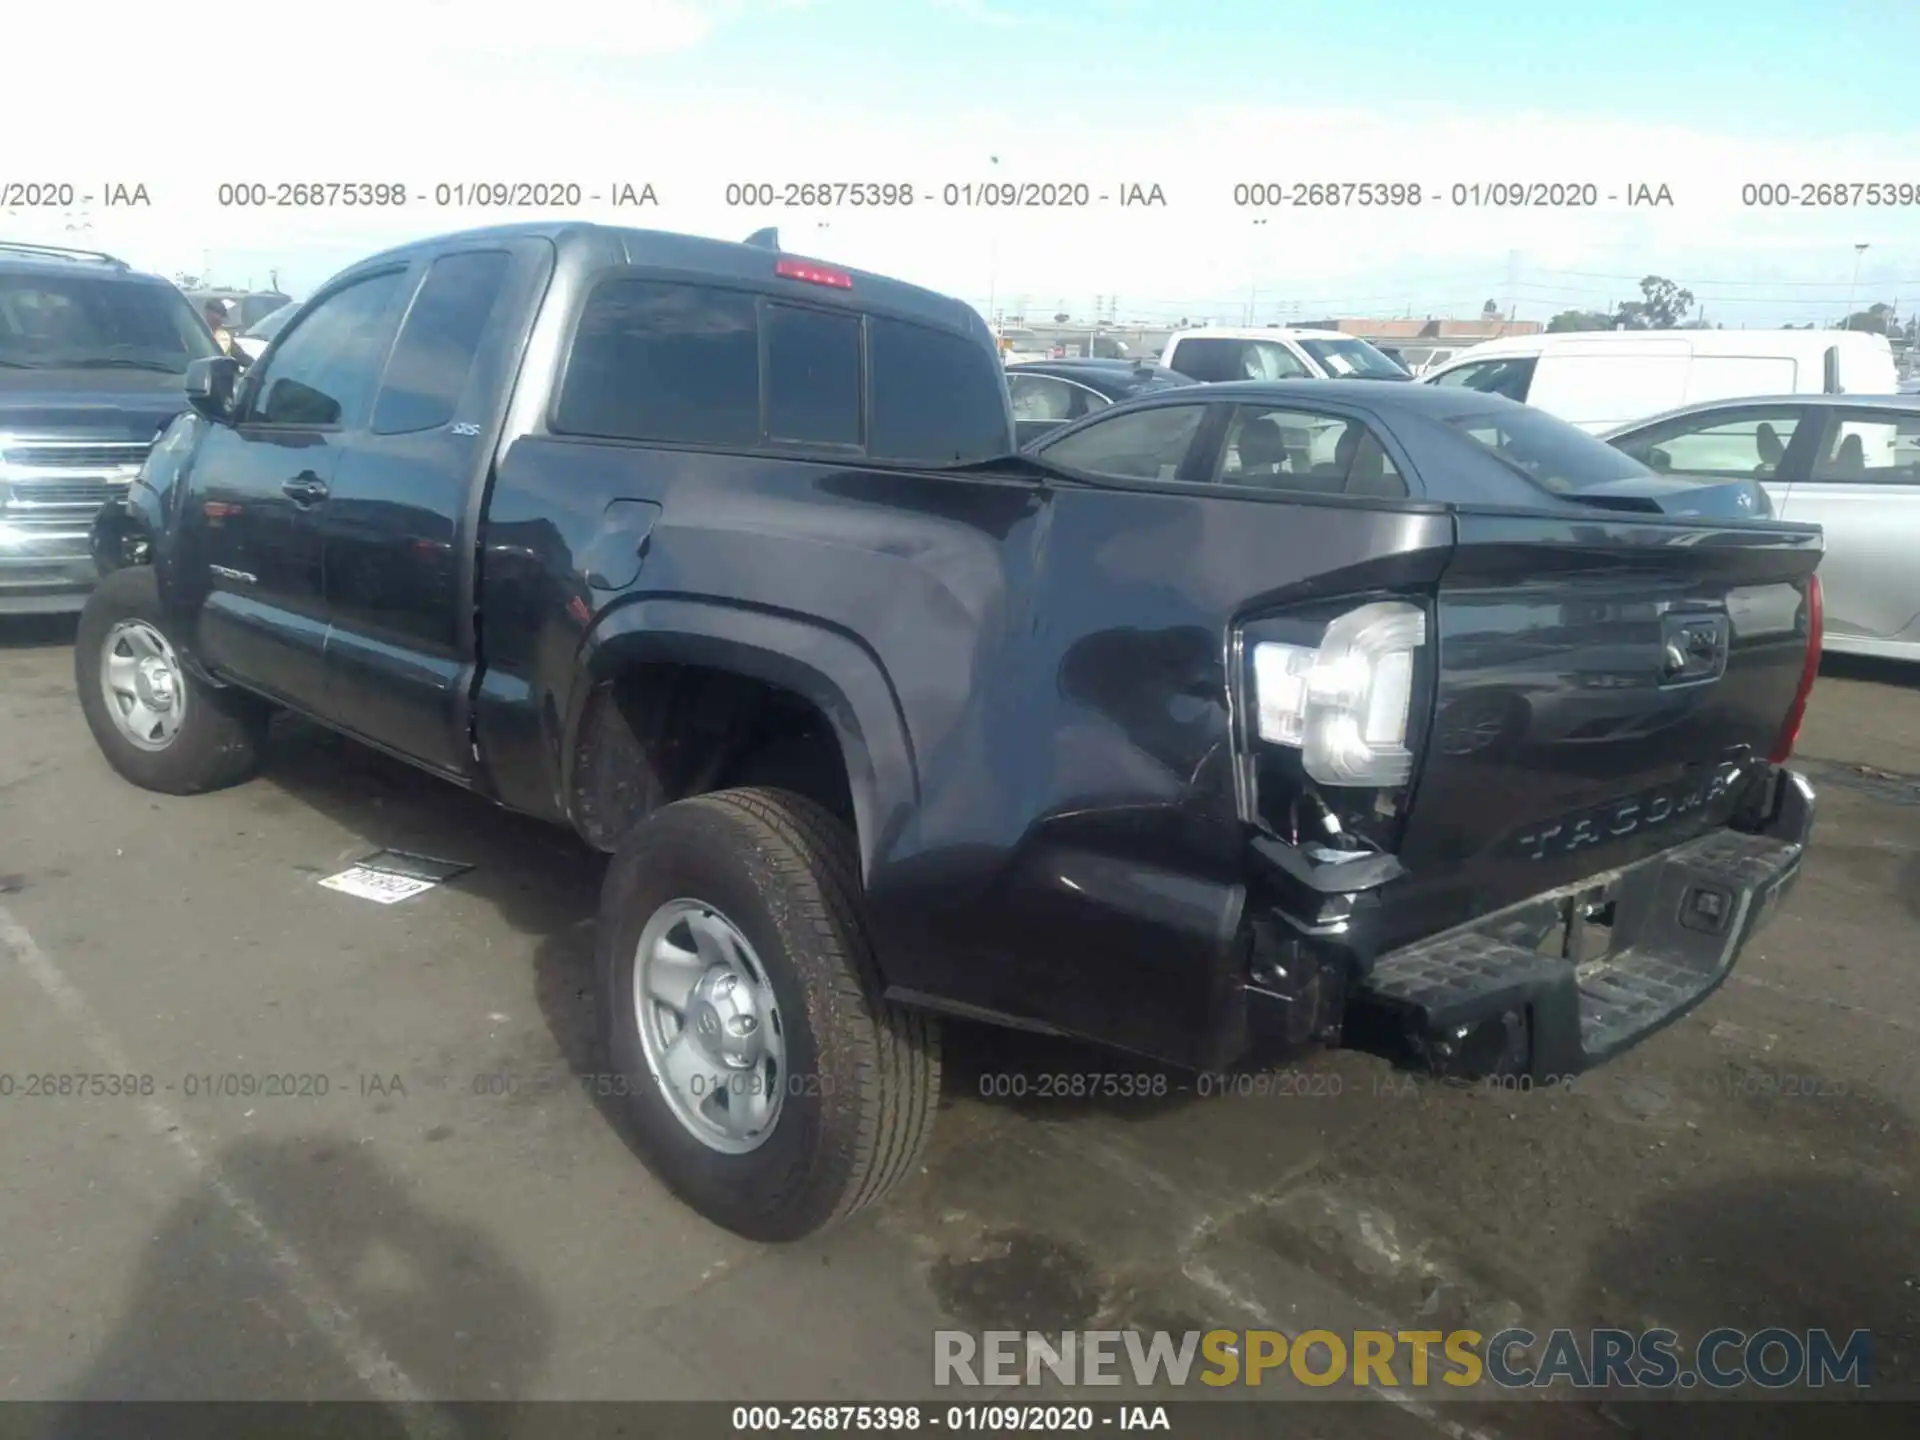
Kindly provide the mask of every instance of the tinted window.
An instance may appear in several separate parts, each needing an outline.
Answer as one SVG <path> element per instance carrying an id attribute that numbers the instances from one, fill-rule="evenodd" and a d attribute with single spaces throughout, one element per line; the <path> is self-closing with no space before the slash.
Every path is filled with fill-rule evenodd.
<path id="1" fill-rule="evenodd" d="M 445 256 L 433 263 L 404 321 L 381 383 L 371 430 L 381 434 L 417 432 L 446 425 L 453 417 L 490 315 L 504 282 L 510 258 L 502 251 Z"/>
<path id="2" fill-rule="evenodd" d="M 1903 414 L 1866 411 L 1839 411 L 1813 465 L 1810 480 L 1825 483 L 1920 484 L 1920 412 Z"/>
<path id="3" fill-rule="evenodd" d="M 1016 421 L 1040 421 L 1063 422 L 1080 417 L 1106 407 L 1111 402 L 1087 388 L 1058 377 L 1009 373 L 1007 378 Z"/>
<path id="4" fill-rule="evenodd" d="M 767 306 L 767 434 L 771 439 L 854 446 L 861 443 L 860 323 L 857 317 L 773 304 Z"/>
<path id="5" fill-rule="evenodd" d="M 1536 363 L 1532 356 L 1508 359 L 1496 359 L 1462 365 L 1437 376 L 1430 382 L 1440 386 L 1465 388 L 1485 393 L 1496 394 L 1523 403 L 1529 391 Z"/>
<path id="6" fill-rule="evenodd" d="M 1206 408 L 1203 404 L 1176 404 L 1129 412 L 1093 422 L 1039 451 L 1046 460 L 1073 470 L 1118 478 L 1175 480 Z"/>
<path id="7" fill-rule="evenodd" d="M 311 426 L 353 426 L 360 422 L 376 378 L 387 335 L 382 322 L 405 272 L 393 271 L 360 280 L 329 296 L 286 333 L 253 393 L 249 419 L 257 423 Z"/>
<path id="8" fill-rule="evenodd" d="M 1610 443 L 1658 473 L 1735 478 L 1773 478 L 1806 411 L 1800 407 L 1777 407 L 1733 412 L 1720 411 L 1676 419 L 1617 438 Z"/>
<path id="9" fill-rule="evenodd" d="M 876 459 L 939 465 L 969 464 L 1010 453 L 1013 447 L 1004 370 L 993 351 L 974 341 L 919 325 L 874 316 L 869 322 L 872 409 L 868 452 Z"/>
<path id="10" fill-rule="evenodd" d="M 1196 380 L 1207 382 L 1228 382 L 1255 379 L 1278 379 L 1306 377 L 1311 373 L 1287 346 L 1279 342 L 1215 337 L 1181 339 L 1175 346 L 1172 368 Z"/>
<path id="11" fill-rule="evenodd" d="M 1647 468 L 1620 450 L 1543 411 L 1527 407 L 1503 408 L 1497 412 L 1456 414 L 1445 417 L 1445 424 L 1556 494 L 1572 493 L 1610 482 L 1648 474 Z"/>
<path id="12" fill-rule="evenodd" d="M 219 353 L 187 298 L 171 285 L 111 279 L 82 272 L 74 274 L 0 274 L 0 360 L 9 368 L 146 368 L 183 373 L 191 360 Z"/>
<path id="13" fill-rule="evenodd" d="M 1299 410 L 1249 406 L 1238 409 L 1229 430 L 1218 477 L 1221 483 L 1312 493 L 1402 497 L 1408 489 L 1375 435 L 1360 421 Z"/>
<path id="14" fill-rule="evenodd" d="M 623 278 L 598 285 L 585 305 L 555 415 L 555 428 L 565 433 L 621 439 L 738 446 L 756 445 L 760 437 L 758 336 L 755 300 L 751 294 L 708 287 Z"/>

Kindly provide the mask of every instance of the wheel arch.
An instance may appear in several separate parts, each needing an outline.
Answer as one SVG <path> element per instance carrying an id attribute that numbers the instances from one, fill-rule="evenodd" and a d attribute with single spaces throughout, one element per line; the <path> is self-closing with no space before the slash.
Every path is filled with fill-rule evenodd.
<path id="1" fill-rule="evenodd" d="M 565 723 L 561 760 L 561 792 L 574 825 L 592 843 L 609 849 L 627 815 L 595 813 L 593 796 L 613 788 L 635 806 L 631 819 L 680 794 L 662 793 L 656 776 L 647 776 L 638 796 L 631 776 L 600 777 L 588 773 L 610 732 L 603 728 L 618 707 L 608 707 L 622 683 L 655 667 L 677 667 L 751 683 L 796 700 L 824 721 L 831 733 L 844 774 L 864 875 L 870 872 L 885 840 L 919 800 L 919 776 L 907 722 L 897 695 L 878 656 L 856 637 L 803 616 L 697 598 L 649 597 L 618 607 L 602 617 L 583 643 Z M 621 745 L 646 743 L 623 724 L 612 733 Z M 716 785 L 726 780 L 718 773 L 709 777 Z"/>

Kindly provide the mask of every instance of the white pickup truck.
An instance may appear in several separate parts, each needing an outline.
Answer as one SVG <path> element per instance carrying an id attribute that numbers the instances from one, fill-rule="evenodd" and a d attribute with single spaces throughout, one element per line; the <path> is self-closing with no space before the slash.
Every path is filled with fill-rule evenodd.
<path id="1" fill-rule="evenodd" d="M 1270 328 L 1209 328 L 1180 331 L 1171 336 L 1160 357 L 1160 365 L 1201 382 L 1308 378 L 1410 380 L 1409 372 L 1368 342 L 1336 330 Z"/>

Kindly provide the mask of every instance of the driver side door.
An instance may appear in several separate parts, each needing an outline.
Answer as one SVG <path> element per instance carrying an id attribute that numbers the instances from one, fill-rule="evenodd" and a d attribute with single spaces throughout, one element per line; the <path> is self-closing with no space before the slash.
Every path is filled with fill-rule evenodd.
<path id="1" fill-rule="evenodd" d="M 283 336 L 267 362 L 246 378 L 232 423 L 210 426 L 196 455 L 180 524 L 205 588 L 198 615 L 196 652 L 213 672 L 301 710 L 324 710 L 324 650 L 329 625 L 320 522 L 337 463 L 348 437 L 365 424 L 366 412 L 394 328 L 404 266 L 351 278 L 309 308 Z"/>

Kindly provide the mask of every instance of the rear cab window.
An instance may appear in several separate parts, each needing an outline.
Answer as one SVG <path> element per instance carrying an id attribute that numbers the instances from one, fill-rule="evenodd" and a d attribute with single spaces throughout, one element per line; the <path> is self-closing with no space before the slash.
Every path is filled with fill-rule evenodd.
<path id="1" fill-rule="evenodd" d="M 944 467 L 984 462 L 1014 451 L 1003 368 L 992 348 L 932 326 L 853 309 L 819 306 L 746 288 L 622 276 L 601 280 L 583 307 L 550 426 L 556 433 L 592 438 L 726 449 L 831 452 L 912 466 Z"/>

